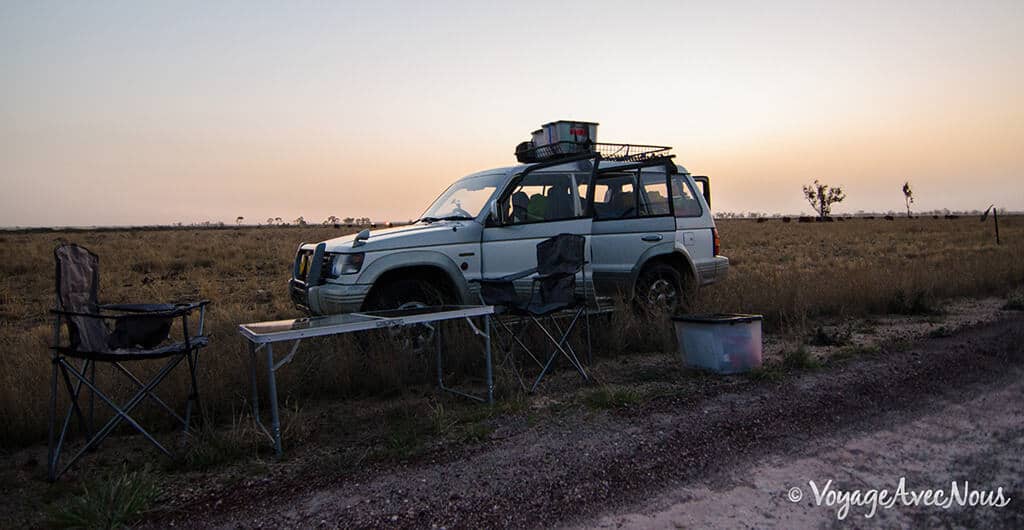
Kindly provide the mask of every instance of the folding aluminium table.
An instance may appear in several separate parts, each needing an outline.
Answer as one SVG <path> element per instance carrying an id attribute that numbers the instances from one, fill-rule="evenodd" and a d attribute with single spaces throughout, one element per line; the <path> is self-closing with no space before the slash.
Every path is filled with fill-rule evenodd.
<path id="1" fill-rule="evenodd" d="M 441 326 L 433 326 L 437 360 L 437 380 L 439 389 L 482 402 L 493 403 L 493 381 L 490 332 L 490 317 L 494 312 L 494 307 L 489 305 L 469 306 L 448 305 L 322 316 L 244 324 L 238 326 L 238 331 L 249 343 L 253 415 L 256 423 L 273 442 L 277 457 L 282 455 L 281 435 L 275 372 L 293 359 L 303 339 L 336 335 L 360 331 L 386 329 L 414 325 L 425 325 L 448 320 L 465 319 L 475 335 L 483 337 L 487 388 L 486 397 L 474 395 L 445 386 L 443 376 L 443 360 Z M 271 417 L 271 430 L 267 430 L 260 419 L 258 399 L 257 366 L 257 353 L 264 349 Z M 273 345 L 280 342 L 292 341 L 290 352 L 283 358 L 275 360 Z M 473 321 L 472 317 L 483 317 L 483 328 L 478 327 Z"/>

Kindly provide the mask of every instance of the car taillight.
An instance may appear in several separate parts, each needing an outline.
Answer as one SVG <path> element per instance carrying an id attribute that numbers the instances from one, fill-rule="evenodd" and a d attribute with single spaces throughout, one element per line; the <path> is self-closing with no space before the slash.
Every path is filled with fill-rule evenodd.
<path id="1" fill-rule="evenodd" d="M 721 243 L 719 235 L 717 228 L 713 228 L 713 255 L 716 256 L 720 254 L 720 249 Z"/>

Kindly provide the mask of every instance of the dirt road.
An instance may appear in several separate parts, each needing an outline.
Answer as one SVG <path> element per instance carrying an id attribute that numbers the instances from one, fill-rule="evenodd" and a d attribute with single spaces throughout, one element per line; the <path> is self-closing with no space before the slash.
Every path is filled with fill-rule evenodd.
<path id="1" fill-rule="evenodd" d="M 220 527 L 344 526 L 349 527 L 633 526 L 792 527 L 838 525 L 834 508 L 815 505 L 807 480 L 834 480 L 834 489 L 894 488 L 899 477 L 906 476 L 908 489 L 949 489 L 950 480 L 967 480 L 979 489 L 1002 487 L 1013 501 L 1005 508 L 954 509 L 894 507 L 866 520 L 862 509 L 854 506 L 844 525 L 934 524 L 1016 526 L 1024 525 L 1022 462 L 1024 451 L 1024 385 L 1024 315 L 1017 315 L 942 338 L 930 338 L 906 349 L 894 348 L 818 370 L 791 374 L 781 379 L 710 385 L 706 391 L 660 397 L 612 412 L 561 415 L 529 427 L 522 416 L 506 418 L 489 443 L 386 469 L 369 468 L 354 475 L 315 474 L 298 481 L 260 481 L 211 497 L 150 522 L 153 526 Z M 794 504 L 785 497 L 790 487 L 802 487 L 803 501 Z"/>
<path id="2" fill-rule="evenodd" d="M 927 400 L 923 411 L 893 411 L 861 426 L 835 435 L 801 439 L 786 451 L 770 454 L 747 465 L 736 465 L 718 475 L 713 483 L 684 486 L 651 500 L 580 525 L 591 528 L 765 528 L 769 527 L 802 528 L 842 526 L 840 520 L 857 527 L 938 527 L 947 526 L 1020 528 L 1024 509 L 1024 383 L 1018 375 L 979 384 Z M 956 503 L 947 508 L 894 504 L 887 509 L 869 501 L 862 504 L 823 500 L 819 506 L 814 488 L 821 492 L 830 480 L 832 491 L 896 490 L 902 477 L 908 490 L 951 490 L 951 480 L 982 491 L 1002 488 L 1009 503 L 1002 507 L 961 507 Z"/>

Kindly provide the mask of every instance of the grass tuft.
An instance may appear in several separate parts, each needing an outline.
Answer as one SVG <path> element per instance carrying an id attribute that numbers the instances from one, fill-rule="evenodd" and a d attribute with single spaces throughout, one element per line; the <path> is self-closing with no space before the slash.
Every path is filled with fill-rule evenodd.
<path id="1" fill-rule="evenodd" d="M 160 495 L 160 491 L 148 466 L 140 470 L 130 472 L 123 468 L 120 473 L 107 475 L 90 481 L 83 486 L 80 493 L 65 501 L 50 507 L 48 521 L 49 527 L 58 528 L 108 529 L 126 527 L 139 518 L 143 513 L 151 508 Z"/>
<path id="2" fill-rule="evenodd" d="M 1024 311 L 1024 287 L 1020 287 L 1010 293 L 1005 304 L 1001 309 L 1008 310 Z"/>
<path id="3" fill-rule="evenodd" d="M 431 406 L 430 420 L 434 434 L 441 436 L 445 436 L 452 432 L 458 422 L 457 418 L 453 417 L 452 413 L 446 410 L 443 403 L 439 401 Z"/>
<path id="4" fill-rule="evenodd" d="M 818 368 L 820 365 L 819 361 L 812 355 L 805 345 L 800 345 L 797 349 L 787 351 L 783 355 L 783 366 L 790 369 L 803 370 L 812 370 Z"/>
<path id="5" fill-rule="evenodd" d="M 778 365 L 763 365 L 749 371 L 745 376 L 750 380 L 759 382 L 763 381 L 767 382 L 780 380 L 784 374 Z"/>
<path id="6" fill-rule="evenodd" d="M 868 356 L 877 354 L 882 350 L 876 345 L 851 345 L 842 348 L 829 356 L 829 362 L 838 362 L 863 356 Z"/>
<path id="7" fill-rule="evenodd" d="M 463 426 L 458 439 L 463 443 L 471 444 L 474 443 L 480 443 L 486 440 L 495 429 L 491 426 L 482 422 L 478 422 Z"/>
<path id="8" fill-rule="evenodd" d="M 903 289 L 897 289 L 888 302 L 888 311 L 893 314 L 910 315 L 937 315 L 943 313 L 937 306 L 933 297 L 924 290 L 919 289 L 915 290 L 907 291 Z"/>
<path id="9" fill-rule="evenodd" d="M 851 332 L 838 328 L 827 330 L 822 326 L 818 326 L 809 338 L 809 344 L 816 346 L 842 346 L 848 344 L 851 338 Z"/>
<path id="10" fill-rule="evenodd" d="M 599 388 L 587 391 L 582 395 L 581 400 L 587 407 L 594 409 L 610 409 L 626 407 L 641 402 L 641 397 L 640 393 L 633 389 L 624 387 L 613 387 L 604 385 Z"/>
<path id="11" fill-rule="evenodd" d="M 169 462 L 166 469 L 170 471 L 205 471 L 239 461 L 255 451 L 251 440 L 241 436 L 236 427 L 230 431 L 207 428 L 200 432 L 190 443 L 186 451 L 179 459 Z"/>
<path id="12" fill-rule="evenodd" d="M 929 337 L 934 338 L 940 338 L 952 336 L 955 332 L 954 329 L 944 325 L 941 325 L 936 328 L 931 330 L 928 334 Z"/>

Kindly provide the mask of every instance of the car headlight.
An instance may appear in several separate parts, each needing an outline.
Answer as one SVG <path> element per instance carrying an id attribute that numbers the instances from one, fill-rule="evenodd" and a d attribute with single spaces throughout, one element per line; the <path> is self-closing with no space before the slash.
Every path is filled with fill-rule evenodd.
<path id="1" fill-rule="evenodd" d="M 338 254 L 332 255 L 331 266 L 331 277 L 336 278 L 342 275 L 359 273 L 363 264 L 365 255 L 364 253 L 352 253 L 350 254 Z"/>

